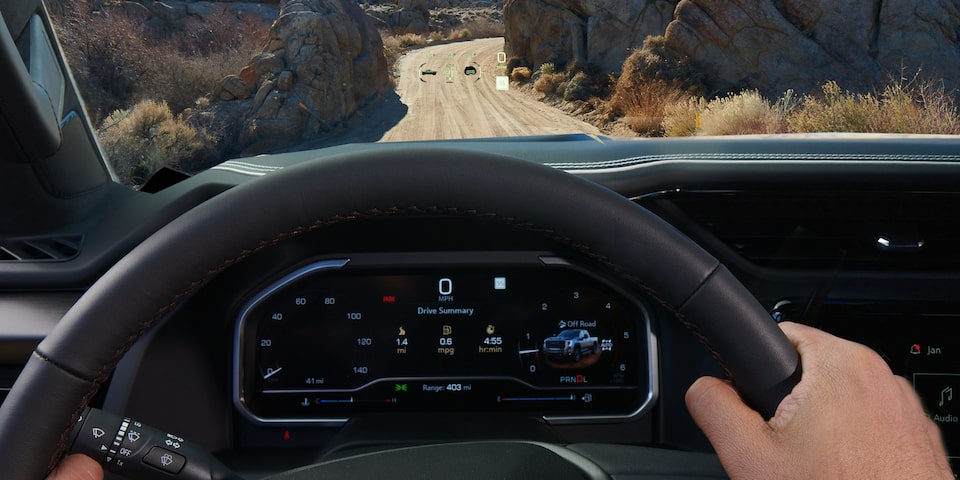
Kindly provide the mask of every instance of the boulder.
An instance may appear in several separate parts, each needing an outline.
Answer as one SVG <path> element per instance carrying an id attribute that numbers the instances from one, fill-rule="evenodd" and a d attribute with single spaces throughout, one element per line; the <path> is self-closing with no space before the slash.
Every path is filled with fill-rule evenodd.
<path id="1" fill-rule="evenodd" d="M 243 81 L 238 75 L 229 75 L 221 81 L 219 90 L 215 93 L 215 97 L 222 100 L 245 99 L 251 95 L 252 91 L 252 86 Z"/>
<path id="2" fill-rule="evenodd" d="M 507 0 L 504 5 L 505 47 L 508 55 L 521 58 L 528 65 L 535 68 L 544 62 L 565 63 L 572 62 L 592 64 L 608 72 L 619 71 L 622 64 L 631 49 L 639 47 L 648 36 L 662 34 L 672 19 L 676 0 L 639 0 L 633 1 L 613 0 Z"/>
<path id="3" fill-rule="evenodd" d="M 932 76 L 949 75 L 947 89 L 957 88 L 956 72 L 960 72 L 960 44 L 957 37 L 960 26 L 960 12 L 954 0 L 681 0 L 665 36 L 668 48 L 689 57 L 707 69 L 715 90 L 754 88 L 769 96 L 778 96 L 788 89 L 804 92 L 813 90 L 826 80 L 835 80 L 845 89 L 865 91 L 887 80 L 889 76 L 912 75 L 919 71 Z"/>
<path id="4" fill-rule="evenodd" d="M 227 78 L 219 90 L 232 93 L 242 84 L 246 87 L 246 113 L 240 143 L 257 151 L 265 151 L 282 147 L 319 135 L 352 114 L 371 97 L 385 90 L 389 82 L 380 36 L 354 0 L 288 0 L 281 5 L 278 18 L 273 24 L 263 53 L 254 57 L 238 74 Z"/>

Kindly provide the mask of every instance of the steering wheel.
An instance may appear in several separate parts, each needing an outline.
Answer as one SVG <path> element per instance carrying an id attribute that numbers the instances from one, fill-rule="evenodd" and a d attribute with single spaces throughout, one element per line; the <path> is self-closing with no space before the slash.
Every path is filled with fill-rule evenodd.
<path id="1" fill-rule="evenodd" d="M 403 145 L 329 156 L 300 164 L 236 187 L 200 205 L 160 229 L 111 268 L 79 300 L 35 350 L 0 410 L 0 469 L 6 478 L 41 478 L 52 469 L 65 450 L 69 435 L 80 414 L 129 348 L 153 325 L 169 314 L 218 273 L 261 250 L 307 232 L 368 217 L 436 215 L 481 217 L 533 230 L 575 246 L 619 275 L 625 282 L 646 293 L 691 330 L 721 364 L 745 400 L 765 417 L 770 417 L 799 378 L 799 359 L 795 350 L 763 308 L 720 262 L 664 221 L 620 195 L 594 183 L 545 166 L 498 155 L 459 150 L 450 147 Z"/>

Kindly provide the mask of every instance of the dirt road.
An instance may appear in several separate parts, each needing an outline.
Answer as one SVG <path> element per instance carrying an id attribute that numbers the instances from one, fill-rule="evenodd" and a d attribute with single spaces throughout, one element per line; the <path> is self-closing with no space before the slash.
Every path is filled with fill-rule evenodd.
<path id="1" fill-rule="evenodd" d="M 520 92 L 498 90 L 496 81 L 499 52 L 503 50 L 503 38 L 494 38 L 432 46 L 412 51 L 403 56 L 398 64 L 399 76 L 396 92 L 409 110 L 398 124 L 385 133 L 381 141 L 393 141 L 435 139 L 454 139 L 505 136 L 575 133 L 600 134 L 596 127 L 573 118 Z M 499 60 L 504 60 L 502 53 Z"/>

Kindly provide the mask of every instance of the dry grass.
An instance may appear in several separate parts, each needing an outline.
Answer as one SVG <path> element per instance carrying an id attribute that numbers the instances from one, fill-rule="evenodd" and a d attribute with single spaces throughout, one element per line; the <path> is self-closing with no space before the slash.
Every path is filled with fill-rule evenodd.
<path id="1" fill-rule="evenodd" d="M 424 35 L 412 33 L 405 33 L 397 36 L 397 41 L 400 48 L 407 48 L 423 46 L 427 44 L 427 39 Z"/>
<path id="2" fill-rule="evenodd" d="M 660 126 L 664 135 L 673 137 L 680 136 L 689 136 L 696 135 L 702 121 L 701 117 L 702 113 L 707 107 L 707 101 L 702 97 L 694 97 L 690 96 L 663 107 L 663 117 Z"/>
<path id="3" fill-rule="evenodd" d="M 475 36 L 473 32 L 468 28 L 465 27 L 463 28 L 454 29 L 448 32 L 444 35 L 445 39 L 455 41 L 466 40 L 476 38 L 480 38 Z"/>
<path id="4" fill-rule="evenodd" d="M 654 80 L 649 82 L 634 85 L 629 88 L 624 86 L 622 82 L 617 82 L 609 107 L 615 114 L 623 117 L 624 122 L 635 132 L 644 136 L 660 136 L 664 134 L 664 122 L 667 116 L 666 110 L 668 106 L 680 104 L 692 98 L 690 94 L 676 83 L 659 80 Z"/>
<path id="5" fill-rule="evenodd" d="M 908 81 L 900 80 L 892 82 L 878 94 L 845 92 L 835 81 L 824 83 L 819 94 L 804 95 L 798 102 L 790 90 L 773 104 L 755 91 L 747 91 L 708 101 L 699 96 L 682 99 L 664 108 L 663 131 L 667 136 L 836 132 L 942 134 L 960 134 L 960 114 L 957 107 L 957 99 L 938 84 L 913 80 Z"/>
<path id="6" fill-rule="evenodd" d="M 891 83 L 879 94 L 858 94 L 845 91 L 834 81 L 823 84 L 820 95 L 804 95 L 800 106 L 788 118 L 790 130 L 796 132 L 832 132 L 903 133 L 960 134 L 960 118 L 955 97 L 946 93 L 941 85 L 914 79 L 910 81 L 899 80 Z"/>
<path id="7" fill-rule="evenodd" d="M 183 163 L 195 162 L 199 159 L 212 153 L 215 141 L 206 131 L 188 124 L 179 116 L 175 116 L 165 102 L 146 100 L 140 102 L 130 109 L 115 111 L 108 116 L 98 131 L 101 144 L 117 175 L 125 183 L 132 185 L 139 185 L 145 182 L 153 172 L 166 165 L 176 167 Z"/>
<path id="8" fill-rule="evenodd" d="M 759 92 L 751 90 L 724 97 L 711 100 L 701 114 L 701 127 L 698 134 L 703 135 L 730 135 L 786 133 L 788 129 L 785 110 L 772 104 L 761 96 Z"/>
<path id="9" fill-rule="evenodd" d="M 419 34 L 411 33 L 401 33 L 397 34 L 381 29 L 380 33 L 382 41 L 384 54 L 388 64 L 392 68 L 403 53 L 412 48 L 424 46 L 428 44 L 428 37 Z"/>

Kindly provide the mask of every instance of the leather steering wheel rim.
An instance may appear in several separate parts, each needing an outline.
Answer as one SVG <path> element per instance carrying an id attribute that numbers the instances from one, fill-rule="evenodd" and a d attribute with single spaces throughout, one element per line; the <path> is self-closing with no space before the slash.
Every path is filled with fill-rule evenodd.
<path id="1" fill-rule="evenodd" d="M 234 188 L 198 206 L 160 229 L 116 264 L 91 287 L 37 347 L 0 410 L 0 469 L 7 478 L 40 478 L 54 466 L 65 449 L 70 430 L 84 408 L 126 352 L 140 336 L 221 271 L 260 250 L 306 232 L 368 216 L 413 215 L 466 215 L 508 222 L 589 248 L 590 255 L 648 294 L 688 326 L 727 370 L 744 399 L 766 418 L 772 416 L 783 397 L 789 393 L 799 377 L 799 355 L 764 309 L 719 261 L 673 227 L 631 201 L 599 185 L 542 165 L 497 155 L 437 146 L 402 145 L 384 149 L 338 154 L 293 166 Z"/>

